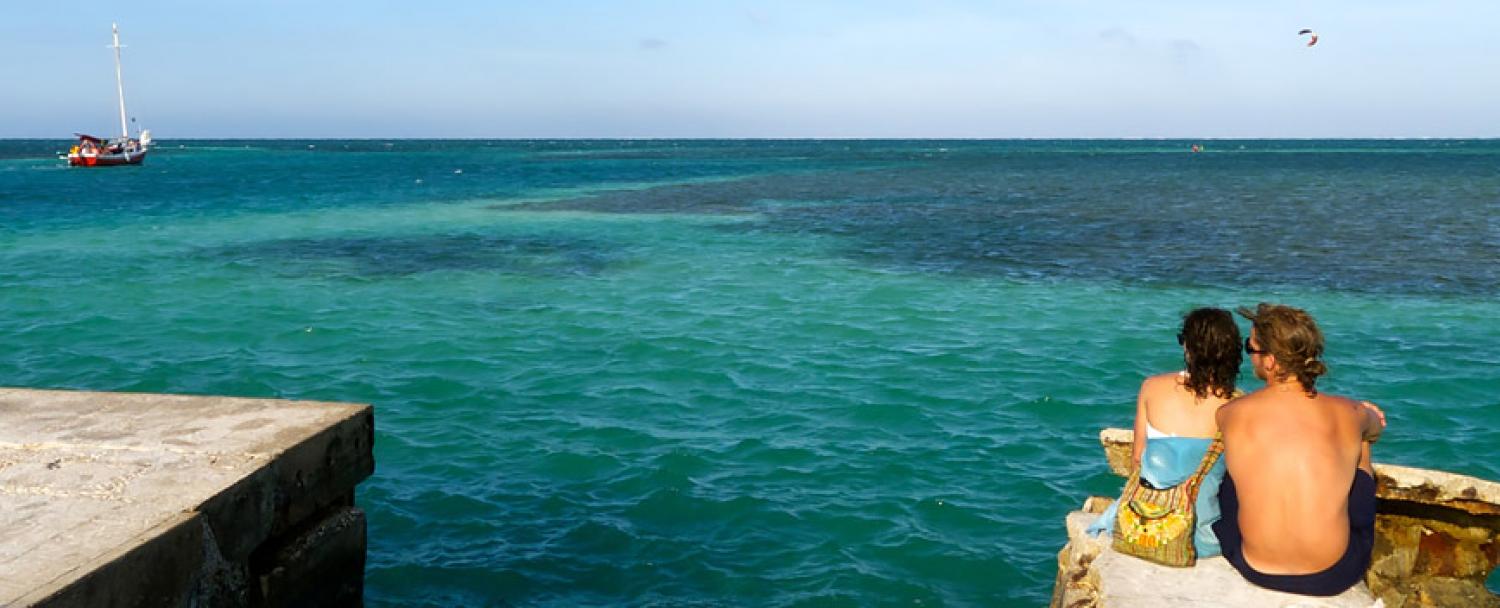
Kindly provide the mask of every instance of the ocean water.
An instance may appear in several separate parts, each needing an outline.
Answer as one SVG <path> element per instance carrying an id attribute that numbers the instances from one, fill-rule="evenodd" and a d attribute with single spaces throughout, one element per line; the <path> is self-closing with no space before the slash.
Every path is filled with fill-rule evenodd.
<path id="1" fill-rule="evenodd" d="M 1500 141 L 1213 141 L 1198 155 L 1183 141 L 163 141 L 142 167 L 71 171 L 53 157 L 67 141 L 0 141 L 0 385 L 356 401 L 376 405 L 376 472 L 357 492 L 370 521 L 366 598 L 371 606 L 539 605 L 1040 606 L 1049 598 L 1065 515 L 1088 495 L 1118 492 L 1096 440 L 1101 427 L 1131 425 L 1135 392 L 1143 375 L 1177 369 L 1176 319 L 1193 306 L 1286 302 L 1311 310 L 1328 334 L 1331 373 L 1320 387 L 1382 403 L 1391 422 L 1376 459 L 1500 479 L 1500 303 Z"/>

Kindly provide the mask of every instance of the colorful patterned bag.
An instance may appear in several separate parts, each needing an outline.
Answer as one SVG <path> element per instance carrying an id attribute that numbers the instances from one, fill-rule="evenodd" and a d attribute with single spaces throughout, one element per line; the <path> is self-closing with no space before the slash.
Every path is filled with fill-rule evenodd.
<path id="1" fill-rule="evenodd" d="M 1140 466 L 1133 472 L 1120 499 L 1112 546 L 1115 551 L 1169 566 L 1188 567 L 1195 564 L 1194 534 L 1196 527 L 1195 504 L 1202 481 L 1221 455 L 1223 448 L 1222 434 L 1216 434 L 1194 474 L 1185 481 L 1171 488 L 1161 489 L 1154 488 L 1140 479 Z"/>

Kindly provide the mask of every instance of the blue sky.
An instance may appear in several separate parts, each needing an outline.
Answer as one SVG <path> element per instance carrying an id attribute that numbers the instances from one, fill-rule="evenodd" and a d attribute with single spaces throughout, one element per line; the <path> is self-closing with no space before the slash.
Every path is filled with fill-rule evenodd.
<path id="1" fill-rule="evenodd" d="M 130 2 L 6 0 L 0 43 L 0 137 L 66 138 L 74 130 L 108 133 L 118 129 L 108 25 L 119 21 L 125 50 L 126 95 L 130 113 L 159 137 L 1500 137 L 1500 3 L 1485 1 L 1336 0 L 1239 2 L 1078 0 L 970 1 L 577 1 L 521 2 L 431 1 L 135 0 Z M 1309 50 L 1295 32 L 1305 26 L 1319 31 L 1322 41 Z"/>

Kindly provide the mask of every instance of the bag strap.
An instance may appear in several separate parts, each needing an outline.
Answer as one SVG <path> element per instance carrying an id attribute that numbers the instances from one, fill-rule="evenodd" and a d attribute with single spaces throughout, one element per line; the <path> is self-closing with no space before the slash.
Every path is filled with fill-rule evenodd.
<path id="1" fill-rule="evenodd" d="M 1128 498 L 1140 485 L 1141 466 L 1137 465 L 1132 470 L 1128 477 L 1122 494 L 1122 498 Z"/>
<path id="2" fill-rule="evenodd" d="M 1218 461 L 1224 449 L 1221 431 L 1216 433 L 1198 467 L 1192 476 L 1187 480 L 1186 484 L 1192 496 L 1196 499 L 1197 491 L 1203 479 Z"/>

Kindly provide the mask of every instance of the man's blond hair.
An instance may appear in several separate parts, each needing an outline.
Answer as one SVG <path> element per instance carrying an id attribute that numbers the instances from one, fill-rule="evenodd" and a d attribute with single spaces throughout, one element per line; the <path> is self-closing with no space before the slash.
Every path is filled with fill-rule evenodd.
<path id="1" fill-rule="evenodd" d="M 1322 360 L 1324 349 L 1324 337 L 1313 318 L 1306 311 L 1294 307 L 1262 302 L 1253 311 L 1245 306 L 1238 309 L 1238 313 L 1251 321 L 1255 336 L 1261 350 L 1275 357 L 1277 366 L 1277 380 L 1295 378 L 1310 397 L 1316 395 L 1315 383 L 1318 377 L 1327 373 L 1327 366 Z"/>

